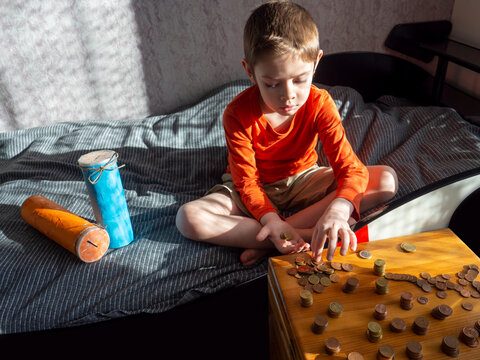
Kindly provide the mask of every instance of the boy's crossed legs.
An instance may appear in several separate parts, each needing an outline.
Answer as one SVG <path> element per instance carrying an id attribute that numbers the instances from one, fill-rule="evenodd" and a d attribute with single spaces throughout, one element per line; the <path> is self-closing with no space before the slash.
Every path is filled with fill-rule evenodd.
<path id="1" fill-rule="evenodd" d="M 229 195 L 220 192 L 216 192 L 183 205 L 177 213 L 176 224 L 179 230 L 184 236 L 193 240 L 207 242 L 218 245 L 245 248 L 240 258 L 243 265 L 252 265 L 273 249 L 274 245 L 267 239 L 263 241 L 258 241 L 257 236 L 263 226 L 256 219 L 248 217 L 241 211 Z M 397 178 L 394 170 L 387 166 L 368 166 L 369 174 L 369 182 L 360 205 L 361 212 L 369 209 L 392 198 L 397 190 Z M 317 202 L 287 218 L 286 222 L 294 228 L 306 242 L 310 242 L 315 224 L 335 197 L 335 190 Z M 276 246 L 281 253 L 291 252 L 292 247 L 283 248 Z M 301 245 L 296 247 L 300 251 L 307 250 L 306 246 Z"/>

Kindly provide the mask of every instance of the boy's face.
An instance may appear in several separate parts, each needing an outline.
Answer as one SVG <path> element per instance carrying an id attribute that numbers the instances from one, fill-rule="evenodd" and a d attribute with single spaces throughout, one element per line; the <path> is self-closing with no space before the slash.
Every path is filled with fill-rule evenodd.
<path id="1" fill-rule="evenodd" d="M 244 60 L 242 63 L 250 79 L 259 86 L 261 98 L 261 104 L 264 114 L 283 117 L 289 117 L 295 114 L 300 107 L 304 105 L 309 95 L 316 63 L 310 62 L 305 62 L 300 58 L 289 54 L 285 54 L 280 56 L 267 56 L 258 61 L 252 69 Z M 322 54 L 320 50 L 318 60 Z"/>

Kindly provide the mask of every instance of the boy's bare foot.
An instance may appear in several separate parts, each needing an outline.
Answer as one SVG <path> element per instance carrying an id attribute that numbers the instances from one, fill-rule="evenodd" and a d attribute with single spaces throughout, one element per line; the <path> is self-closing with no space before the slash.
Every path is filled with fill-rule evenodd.
<path id="1" fill-rule="evenodd" d="M 269 254 L 273 249 L 257 249 L 251 248 L 249 249 L 245 249 L 240 256 L 240 260 L 244 266 L 248 266 L 253 265 L 258 261 Z"/>

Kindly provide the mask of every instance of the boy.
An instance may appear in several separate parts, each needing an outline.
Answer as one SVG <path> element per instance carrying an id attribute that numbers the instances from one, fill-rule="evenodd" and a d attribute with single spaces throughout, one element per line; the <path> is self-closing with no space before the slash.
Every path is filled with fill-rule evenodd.
<path id="1" fill-rule="evenodd" d="M 244 265 L 252 265 L 274 247 L 281 253 L 301 252 L 310 249 L 315 260 L 320 262 L 323 247 L 329 239 L 327 260 L 333 258 L 338 239 L 342 240 L 340 255 L 345 255 L 350 247 L 355 252 L 357 240 L 349 224 L 359 217 L 360 212 L 388 200 L 396 194 L 397 182 L 395 171 L 386 166 L 365 167 L 356 156 L 346 138 L 338 111 L 330 95 L 311 84 L 316 67 L 322 55 L 319 45 L 318 30 L 312 18 L 304 8 L 288 1 L 272 1 L 262 5 L 253 11 L 246 23 L 244 33 L 244 57 L 242 64 L 253 85 L 238 95 L 225 109 L 223 121 L 228 151 L 228 168 L 222 179 L 223 183 L 215 186 L 202 198 L 183 205 L 177 213 L 176 224 L 182 234 L 191 239 L 220 245 L 246 248 L 239 258 Z M 317 166 L 317 155 L 315 148 L 319 138 L 332 167 Z M 279 213 L 286 210 L 296 212 L 285 220 Z"/>

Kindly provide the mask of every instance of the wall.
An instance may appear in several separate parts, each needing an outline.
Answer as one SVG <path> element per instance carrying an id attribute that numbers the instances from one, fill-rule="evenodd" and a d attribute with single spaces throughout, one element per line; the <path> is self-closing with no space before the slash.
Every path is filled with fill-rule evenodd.
<path id="1" fill-rule="evenodd" d="M 452 24 L 453 26 L 450 38 L 457 41 L 462 42 L 476 48 L 480 49 L 480 21 L 477 20 L 480 13 L 480 1 L 476 0 L 456 0 L 452 15 Z M 480 99 L 480 74 L 474 72 L 470 70 L 461 67 L 455 64 L 449 64 L 446 78 L 447 82 Z"/>
<path id="2" fill-rule="evenodd" d="M 56 1 L 22 0 L 10 0 L 0 3 L 0 131 L 39 126 L 60 121 L 107 119 L 130 119 L 171 112 L 178 108 L 195 102 L 217 87 L 232 80 L 245 77 L 241 62 L 243 25 L 252 9 L 263 1 L 255 0 L 185 0 L 181 1 L 167 0 L 60 0 Z M 455 0 L 297 0 L 310 11 L 319 27 L 321 46 L 326 54 L 344 51 L 373 51 L 386 52 L 383 43 L 389 31 L 397 23 L 450 19 Z"/>

